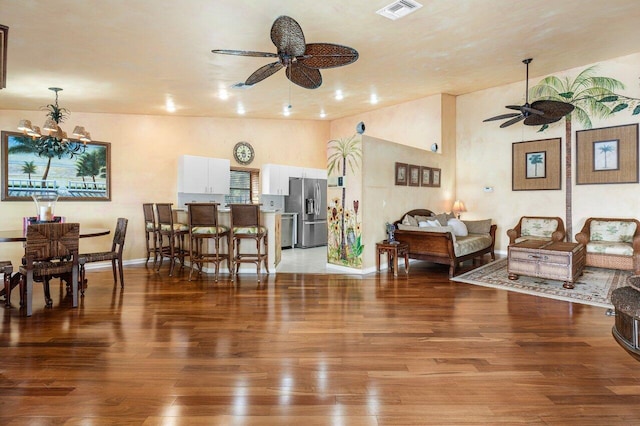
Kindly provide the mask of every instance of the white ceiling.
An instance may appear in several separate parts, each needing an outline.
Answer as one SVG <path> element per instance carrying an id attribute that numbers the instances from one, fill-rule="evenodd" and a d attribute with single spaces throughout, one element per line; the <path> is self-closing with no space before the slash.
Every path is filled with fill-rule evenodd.
<path id="1" fill-rule="evenodd" d="M 60 105 L 74 111 L 111 113 L 166 114 L 166 98 L 172 98 L 177 110 L 174 115 L 237 117 L 237 104 L 243 104 L 248 118 L 284 118 L 283 110 L 290 102 L 292 119 L 318 119 L 322 109 L 330 120 L 439 93 L 458 95 L 524 80 L 523 58 L 534 57 L 529 73 L 532 78 L 640 51 L 640 0 L 545 0 L 529 1 L 507 0 L 420 0 L 424 8 L 395 22 L 374 13 L 392 0 L 9 0 L 0 0 L 0 24 L 9 26 L 7 89 L 0 90 L 0 109 L 34 110 L 53 101 L 51 86 L 62 87 Z M 232 84 L 244 81 L 255 69 L 272 61 L 268 58 L 240 57 L 212 54 L 211 49 L 232 49 L 276 52 L 270 40 L 270 26 L 279 15 L 289 15 L 299 22 L 308 42 L 340 43 L 357 49 L 360 55 L 359 61 L 345 67 L 322 70 L 323 85 L 313 91 L 290 84 L 282 71 L 247 89 L 231 89 Z M 219 89 L 226 88 L 230 97 L 225 100 L 219 98 Z M 345 94 L 341 102 L 333 98 L 338 88 Z M 370 105 L 370 94 L 378 95 L 379 104 Z"/>

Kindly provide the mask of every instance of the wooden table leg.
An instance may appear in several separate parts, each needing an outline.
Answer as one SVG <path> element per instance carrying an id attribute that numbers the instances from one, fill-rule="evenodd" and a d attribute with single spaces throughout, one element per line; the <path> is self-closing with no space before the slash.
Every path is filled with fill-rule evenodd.
<path id="1" fill-rule="evenodd" d="M 393 271 L 394 277 L 397 277 L 398 267 L 398 257 L 397 248 L 393 250 Z"/>
<path id="2" fill-rule="evenodd" d="M 404 253 L 405 269 L 405 274 L 408 274 L 409 272 L 409 262 L 408 251 L 407 249 Z"/>
<path id="3" fill-rule="evenodd" d="M 380 272 L 380 263 L 381 249 L 377 249 L 376 264 L 376 268 L 377 272 Z"/>

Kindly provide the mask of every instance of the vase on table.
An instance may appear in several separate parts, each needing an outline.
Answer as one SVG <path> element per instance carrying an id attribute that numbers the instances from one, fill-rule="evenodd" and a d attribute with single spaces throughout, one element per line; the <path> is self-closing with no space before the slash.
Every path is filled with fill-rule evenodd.
<path id="1" fill-rule="evenodd" d="M 54 192 L 42 192 L 44 193 L 34 194 L 32 196 L 36 206 L 36 214 L 37 222 L 42 223 L 50 222 L 54 222 L 54 216 L 55 208 L 58 198 L 58 194 Z"/>

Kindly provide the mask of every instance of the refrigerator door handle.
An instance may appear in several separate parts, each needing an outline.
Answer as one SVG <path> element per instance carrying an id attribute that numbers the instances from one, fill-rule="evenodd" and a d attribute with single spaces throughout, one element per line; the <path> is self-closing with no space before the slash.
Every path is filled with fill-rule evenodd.
<path id="1" fill-rule="evenodd" d="M 303 224 L 305 225 L 309 225 L 324 224 L 328 222 L 325 220 L 321 220 L 319 221 L 304 221 Z"/>

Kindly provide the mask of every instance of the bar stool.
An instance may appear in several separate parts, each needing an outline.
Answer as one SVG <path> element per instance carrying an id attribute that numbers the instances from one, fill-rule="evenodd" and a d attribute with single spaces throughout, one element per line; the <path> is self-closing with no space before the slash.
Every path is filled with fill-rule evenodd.
<path id="1" fill-rule="evenodd" d="M 4 277 L 5 304 L 6 308 L 11 306 L 10 302 L 11 288 L 11 275 L 13 271 L 13 267 L 11 261 L 0 261 L 0 273 L 2 273 Z"/>
<path id="2" fill-rule="evenodd" d="M 147 256 L 145 264 L 146 266 L 152 253 L 154 257 L 153 266 L 155 267 L 157 261 L 158 253 L 157 240 L 158 242 L 158 230 L 154 210 L 154 203 L 143 203 L 143 208 L 145 227 L 145 237 Z"/>
<path id="3" fill-rule="evenodd" d="M 224 237 L 227 241 L 227 247 L 230 247 L 229 235 L 229 228 L 218 224 L 218 207 L 219 203 L 187 203 L 189 228 L 190 254 L 190 266 L 189 280 L 191 280 L 195 264 L 198 268 L 198 276 L 202 273 L 203 264 L 208 262 L 215 264 L 215 282 L 217 282 L 219 277 L 219 269 L 220 263 L 226 260 L 230 274 L 232 270 L 228 253 L 221 253 L 220 246 L 220 240 Z M 213 240 L 214 246 L 212 252 L 210 249 L 209 240 Z"/>
<path id="4" fill-rule="evenodd" d="M 229 254 L 232 258 L 232 279 L 238 273 L 241 263 L 255 263 L 257 268 L 258 282 L 260 282 L 261 264 L 263 262 L 267 274 L 269 273 L 268 266 L 268 240 L 267 229 L 260 224 L 260 204 L 229 204 L 230 210 L 231 236 L 231 245 L 229 250 Z M 256 253 L 241 253 L 240 242 L 245 239 L 250 239 L 255 241 L 256 245 Z"/>
<path id="5" fill-rule="evenodd" d="M 188 225 L 180 223 L 174 223 L 172 205 L 172 203 L 156 203 L 158 227 L 158 254 L 160 259 L 157 271 L 161 268 L 164 256 L 170 259 L 170 267 L 169 276 L 173 275 L 176 259 L 179 259 L 181 266 L 181 270 L 184 266 L 184 261 L 185 257 L 188 253 L 184 245 L 185 237 L 189 231 Z"/>

